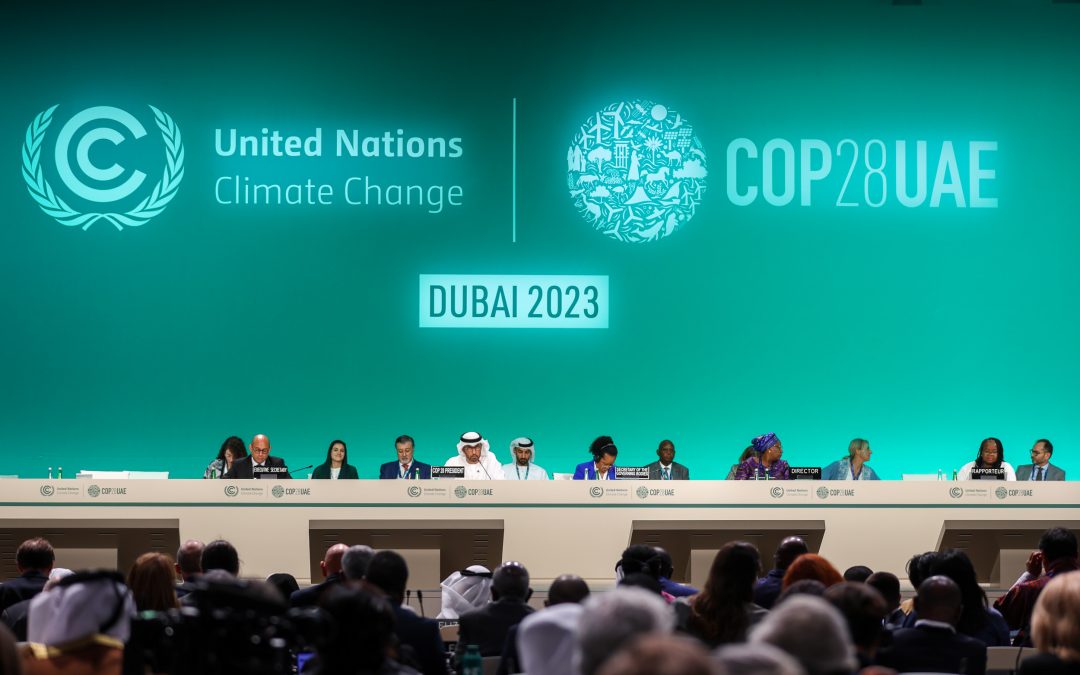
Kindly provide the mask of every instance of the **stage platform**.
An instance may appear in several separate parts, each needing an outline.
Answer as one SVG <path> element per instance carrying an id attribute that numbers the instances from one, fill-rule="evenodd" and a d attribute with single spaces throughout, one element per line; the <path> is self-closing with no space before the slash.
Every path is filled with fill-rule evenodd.
<path id="1" fill-rule="evenodd" d="M 275 572 L 290 572 L 303 584 L 320 578 L 317 565 L 326 547 L 339 541 L 404 551 L 414 572 L 409 587 L 431 589 L 449 572 L 475 562 L 493 566 L 504 560 L 519 560 L 529 568 L 538 589 L 561 573 L 575 572 L 601 588 L 612 583 L 616 559 L 630 542 L 663 545 L 673 554 L 677 578 L 702 584 L 715 551 L 728 540 L 749 540 L 759 546 L 767 570 L 775 544 L 786 535 L 799 534 L 840 569 L 859 563 L 905 577 L 904 566 L 912 553 L 949 547 L 966 548 L 975 562 L 980 580 L 991 588 L 1010 585 L 1044 529 L 1054 524 L 1080 530 L 1080 487 L 1070 483 L 966 482 L 693 481 L 685 482 L 639 481 L 596 482 L 334 481 L 72 480 L 0 480 L 0 578 L 14 576 L 14 548 L 28 536 L 48 536 L 58 550 L 58 565 L 110 563 L 126 570 L 136 555 L 150 549 L 174 555 L 180 540 L 226 538 L 238 546 L 244 577 L 261 578 Z"/>

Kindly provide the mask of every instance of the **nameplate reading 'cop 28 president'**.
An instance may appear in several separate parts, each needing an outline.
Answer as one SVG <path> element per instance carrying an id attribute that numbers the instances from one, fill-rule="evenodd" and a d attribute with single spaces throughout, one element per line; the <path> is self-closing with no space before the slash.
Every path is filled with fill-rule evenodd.
<path id="1" fill-rule="evenodd" d="M 421 274 L 420 278 L 419 327 L 424 328 L 554 328 L 608 329 L 608 277 L 596 275 L 481 275 Z"/>

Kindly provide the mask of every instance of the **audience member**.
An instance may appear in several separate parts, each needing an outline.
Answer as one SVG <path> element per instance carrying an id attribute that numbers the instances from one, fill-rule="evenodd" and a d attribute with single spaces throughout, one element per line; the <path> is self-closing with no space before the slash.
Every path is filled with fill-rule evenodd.
<path id="1" fill-rule="evenodd" d="M 805 675 L 803 668 L 794 658 L 782 650 L 770 644 L 763 643 L 751 644 L 728 644 L 713 652 L 713 657 L 722 664 L 728 675 Z"/>
<path id="2" fill-rule="evenodd" d="M 844 571 L 843 576 L 844 581 L 849 582 L 855 582 L 864 583 L 873 574 L 873 570 L 866 566 L 862 565 L 855 565 Z"/>
<path id="3" fill-rule="evenodd" d="M 678 583 L 672 580 L 674 573 L 674 568 L 672 559 L 669 553 L 664 549 L 660 547 L 655 547 L 656 552 L 661 561 L 659 580 L 663 591 L 676 598 L 681 597 L 688 597 L 697 594 L 699 590 L 689 585 Z"/>
<path id="4" fill-rule="evenodd" d="M 1001 613 L 1010 628 L 1019 631 L 1016 644 L 1031 644 L 1030 635 L 1030 624 L 1032 612 L 1038 597 L 1045 586 L 1057 575 L 1078 570 L 1078 548 L 1076 535 L 1068 529 L 1056 527 L 1045 531 L 1040 539 L 1039 550 L 1032 553 L 1027 561 L 1027 570 L 1013 585 L 1006 594 L 1002 596 L 994 603 L 994 607 Z"/>
<path id="5" fill-rule="evenodd" d="M 16 638 L 6 626 L 0 624 L 0 674 L 5 675 L 21 675 L 22 671 L 18 654 L 16 650 Z"/>
<path id="6" fill-rule="evenodd" d="M 453 573 L 441 582 L 441 610 L 436 619 L 455 620 L 463 613 L 486 605 L 491 598 L 492 573 L 485 567 L 481 565 L 472 565 L 462 571 L 458 571 Z"/>
<path id="7" fill-rule="evenodd" d="M 701 593 L 689 600 L 690 610 L 686 628 L 688 633 L 698 638 L 711 648 L 724 644 L 745 641 L 748 628 L 761 620 L 767 611 L 752 602 L 754 585 L 760 571 L 760 560 L 758 550 L 747 542 L 728 542 L 718 551 L 711 566 L 708 578 Z"/>
<path id="8" fill-rule="evenodd" d="M 395 551 L 385 550 L 371 554 L 364 576 L 366 582 L 386 593 L 392 605 L 398 639 L 403 647 L 408 648 L 415 663 L 425 675 L 447 675 L 447 666 L 437 621 L 420 617 L 403 605 L 409 574 L 407 563 L 401 555 Z M 353 564 L 358 557 L 366 555 L 366 551 L 353 552 L 360 547 L 372 551 L 369 547 L 353 546 L 346 555 L 346 561 Z M 347 578 L 353 581 L 356 569 L 351 573 L 347 572 Z"/>
<path id="9" fill-rule="evenodd" d="M 823 597 L 826 589 L 825 585 L 815 579 L 804 579 L 795 582 L 783 590 L 774 603 L 773 608 L 777 607 L 790 598 L 800 595 L 807 595 L 815 597 Z"/>
<path id="10" fill-rule="evenodd" d="M 647 591 L 663 598 L 667 602 L 671 602 L 675 599 L 665 594 L 658 579 L 648 574 L 639 572 L 628 575 L 620 579 L 617 583 L 617 587 L 622 588 L 638 588 Z"/>
<path id="11" fill-rule="evenodd" d="M 312 675 L 355 675 L 364 674 L 393 675 L 405 675 L 417 673 L 414 669 L 403 666 L 391 657 L 395 627 L 395 618 L 389 601 L 375 593 L 341 584 L 335 584 L 320 598 L 320 605 L 333 624 L 335 634 L 344 638 L 326 641 L 318 652 Z"/>
<path id="12" fill-rule="evenodd" d="M 1080 671 L 1080 572 L 1071 572 L 1057 575 L 1044 586 L 1036 602 L 1031 619 L 1031 629 L 1034 643 L 1040 654 L 1022 662 L 1019 675 L 1074 675 Z"/>
<path id="13" fill-rule="evenodd" d="M 882 642 L 883 632 L 883 622 L 887 614 L 886 604 L 880 593 L 867 584 L 858 582 L 843 582 L 826 589 L 823 597 L 841 612 L 845 620 L 855 648 L 860 669 L 872 664 L 875 655 Z"/>
<path id="14" fill-rule="evenodd" d="M 177 550 L 175 565 L 176 574 L 182 581 L 177 586 L 175 591 L 178 598 L 182 598 L 193 590 L 192 582 L 202 571 L 201 559 L 204 548 L 204 544 L 200 540 L 191 539 L 184 542 Z"/>
<path id="15" fill-rule="evenodd" d="M 766 643 L 780 648 L 798 660 L 808 675 L 839 675 L 852 673 L 857 665 L 854 648 L 842 615 L 826 601 L 821 598 L 807 595 L 799 595 L 780 602 L 761 622 L 750 631 L 749 640 L 751 644 Z"/>
<path id="16" fill-rule="evenodd" d="M 1001 614 L 988 606 L 985 592 L 978 583 L 976 572 L 970 558 L 962 551 L 953 549 L 945 552 L 936 558 L 930 569 L 933 575 L 949 577 L 958 585 L 962 594 L 962 613 L 956 625 L 956 631 L 979 640 L 988 646 L 1007 646 L 1009 642 L 1009 629 Z M 906 617 L 903 625 L 910 628 L 919 618 L 917 610 Z"/>
<path id="17" fill-rule="evenodd" d="M 478 645 L 481 656 L 501 656 L 509 629 L 534 611 L 527 603 L 532 594 L 529 584 L 529 574 L 525 567 L 517 562 L 505 562 L 494 571 L 491 588 L 492 602 L 480 608 L 459 615 L 458 659 L 465 654 L 466 645 Z"/>
<path id="18" fill-rule="evenodd" d="M 575 659 L 576 667 L 573 672 L 583 675 L 597 675 L 604 662 L 621 647 L 638 637 L 654 633 L 671 633 L 674 623 L 674 617 L 670 608 L 661 598 L 644 590 L 635 588 L 618 588 L 612 592 L 592 596 L 585 602 L 578 626 Z M 526 670 L 531 675 L 533 670 Z"/>
<path id="19" fill-rule="evenodd" d="M 574 672 L 574 662 L 579 624 L 584 611 L 582 605 L 576 602 L 561 602 L 525 617 L 517 627 L 516 650 L 517 658 L 510 658 L 517 663 L 506 663 L 506 673 L 521 672 L 531 675 L 564 675 Z"/>
<path id="20" fill-rule="evenodd" d="M 784 574 L 782 585 L 785 589 L 793 583 L 806 579 L 811 579 L 819 581 L 827 587 L 843 582 L 843 578 L 839 571 L 825 558 L 817 554 L 807 553 L 795 559 Z"/>
<path id="21" fill-rule="evenodd" d="M 237 550 L 227 541 L 218 539 L 211 542 L 204 547 L 201 558 L 201 566 L 204 575 L 213 570 L 220 570 L 234 577 L 239 575 L 240 564 Z"/>
<path id="22" fill-rule="evenodd" d="M 697 641 L 683 636 L 656 634 L 643 637 L 630 643 L 608 659 L 598 671 L 598 675 L 727 675 L 719 662 L 710 658 L 709 654 Z"/>
<path id="23" fill-rule="evenodd" d="M 180 607 L 175 590 L 175 576 L 174 561 L 166 555 L 155 552 L 141 554 L 133 564 L 128 573 L 126 583 L 131 592 L 138 612 L 151 611 L 161 612 Z"/>
<path id="24" fill-rule="evenodd" d="M 18 641 L 23 642 L 27 641 L 29 611 L 33 597 L 13 604 L 0 613 L 0 622 L 11 630 Z M 70 569 L 54 567 L 50 572 L 48 580 L 42 590 L 43 594 L 54 586 L 62 579 L 74 573 Z"/>
<path id="25" fill-rule="evenodd" d="M 920 584 L 914 604 L 916 612 L 920 617 L 912 627 L 898 629 L 893 633 L 891 645 L 879 653 L 876 662 L 901 672 L 963 673 L 969 675 L 982 675 L 986 668 L 986 645 L 980 641 L 958 632 L 956 628 L 964 610 L 962 590 L 956 582 L 946 576 L 932 576 Z"/>
<path id="26" fill-rule="evenodd" d="M 909 581 L 913 589 L 917 590 L 923 581 L 930 576 L 930 568 L 940 555 L 938 551 L 930 551 L 914 555 L 908 562 L 906 566 Z M 914 597 L 901 601 L 900 608 L 905 616 L 910 615 L 914 608 Z"/>
<path id="27" fill-rule="evenodd" d="M 342 558 L 342 573 L 345 579 L 351 581 L 358 581 L 364 578 L 367 572 L 368 567 L 375 553 L 374 549 L 369 546 L 363 545 L 353 545 L 346 550 Z"/>
<path id="28" fill-rule="evenodd" d="M 571 574 L 563 574 L 556 578 L 549 587 L 548 598 L 544 603 L 546 607 L 567 603 L 581 603 L 590 595 L 590 590 L 584 579 L 577 575 Z"/>
<path id="29" fill-rule="evenodd" d="M 287 603 L 292 594 L 299 590 L 299 585 L 296 579 L 292 574 L 286 573 L 274 573 L 267 577 L 266 582 L 277 590 L 280 594 L 283 601 Z"/>
<path id="30" fill-rule="evenodd" d="M 773 555 L 774 567 L 762 579 L 758 580 L 754 592 L 754 603 L 766 609 L 771 609 L 783 588 L 783 578 L 788 568 L 797 557 L 810 552 L 804 540 L 796 535 L 783 539 Z"/>
<path id="31" fill-rule="evenodd" d="M 40 593 L 48 579 L 55 561 L 54 547 L 44 538 L 32 538 L 21 543 L 16 552 L 16 567 L 19 577 L 7 581 L 0 585 L 0 612 L 18 602 L 32 598 Z"/>
<path id="32" fill-rule="evenodd" d="M 900 583 L 897 576 L 889 572 L 880 571 L 874 573 L 865 582 L 877 590 L 885 601 L 887 613 L 885 623 L 888 626 L 900 624 L 905 616 L 903 612 L 899 607 L 901 602 Z"/>
<path id="33" fill-rule="evenodd" d="M 289 599 L 290 604 L 294 607 L 301 607 L 317 605 L 322 594 L 326 592 L 329 588 L 344 581 L 342 574 L 342 559 L 348 548 L 347 544 L 339 543 L 329 547 L 320 563 L 320 569 L 325 579 L 320 583 L 292 593 Z"/>

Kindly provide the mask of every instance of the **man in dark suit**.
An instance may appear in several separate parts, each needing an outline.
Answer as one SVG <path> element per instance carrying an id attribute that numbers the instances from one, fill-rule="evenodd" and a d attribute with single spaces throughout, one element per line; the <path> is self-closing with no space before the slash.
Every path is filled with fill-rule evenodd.
<path id="1" fill-rule="evenodd" d="M 176 586 L 175 591 L 179 599 L 194 591 L 194 579 L 202 573 L 201 559 L 205 544 L 198 540 L 192 539 L 184 542 L 178 549 L 174 566 L 177 575 L 181 578 L 182 582 Z"/>
<path id="2" fill-rule="evenodd" d="M 379 479 L 431 479 L 431 466 L 414 460 L 414 439 L 407 435 L 401 435 L 395 441 L 395 446 L 398 457 L 397 462 L 389 462 L 381 465 Z"/>
<path id="3" fill-rule="evenodd" d="M 323 594 L 330 588 L 346 580 L 342 572 L 342 560 L 349 547 L 345 544 L 337 543 L 328 548 L 320 565 L 321 570 L 324 576 L 324 582 L 293 592 L 289 598 L 290 604 L 294 607 L 304 607 L 317 605 Z"/>
<path id="4" fill-rule="evenodd" d="M 959 586 L 948 577 L 934 576 L 925 580 L 919 587 L 914 603 L 919 619 L 912 628 L 901 628 L 894 632 L 890 647 L 878 653 L 877 664 L 902 672 L 956 673 L 970 675 L 983 675 L 986 669 L 987 649 L 983 642 L 957 633 L 955 627 L 962 613 L 962 596 Z"/>
<path id="5" fill-rule="evenodd" d="M 254 437 L 250 446 L 250 455 L 233 462 L 231 469 L 222 476 L 226 479 L 250 479 L 254 478 L 269 479 L 292 479 L 291 475 L 287 472 L 286 465 L 283 459 L 269 455 L 271 446 L 267 436 L 260 434 Z"/>
<path id="6" fill-rule="evenodd" d="M 16 565 L 19 576 L 0 585 L 0 612 L 18 602 L 32 598 L 42 591 L 55 562 L 54 550 L 49 542 L 42 538 L 35 538 L 23 542 L 18 548 L 16 554 Z"/>
<path id="7" fill-rule="evenodd" d="M 447 675 L 446 656 L 437 621 L 417 616 L 413 611 L 403 606 L 408 576 L 408 567 L 403 557 L 395 551 L 384 550 L 376 552 L 368 564 L 365 581 L 385 592 L 393 603 L 395 619 L 395 631 L 401 644 L 407 648 L 414 666 L 425 675 Z"/>
<path id="8" fill-rule="evenodd" d="M 758 580 L 754 589 L 753 602 L 766 609 L 771 609 L 782 590 L 782 581 L 788 567 L 799 556 L 809 552 L 807 545 L 802 538 L 795 536 L 790 536 L 781 541 L 774 554 L 774 568 L 767 573 L 765 577 Z"/>
<path id="9" fill-rule="evenodd" d="M 1038 439 L 1030 450 L 1032 464 L 1018 466 L 1016 470 L 1017 481 L 1065 481 L 1065 471 L 1049 463 L 1053 452 L 1053 444 L 1047 439 Z"/>
<path id="10" fill-rule="evenodd" d="M 532 592 L 529 583 L 529 574 L 524 566 L 516 562 L 502 563 L 495 571 L 492 580 L 492 602 L 478 609 L 464 613 L 459 618 L 459 635 L 456 653 L 459 659 L 464 655 L 467 645 L 478 645 L 481 656 L 497 656 L 501 655 L 508 631 L 535 610 L 527 604 Z"/>
<path id="11" fill-rule="evenodd" d="M 674 461 L 675 449 L 672 440 L 662 440 L 656 452 L 659 459 L 647 465 L 650 480 L 689 480 L 689 471 L 687 467 Z"/>

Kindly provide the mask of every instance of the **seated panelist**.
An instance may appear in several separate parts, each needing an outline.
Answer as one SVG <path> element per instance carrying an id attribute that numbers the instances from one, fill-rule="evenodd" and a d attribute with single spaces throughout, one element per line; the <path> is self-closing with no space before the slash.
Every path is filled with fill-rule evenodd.
<path id="1" fill-rule="evenodd" d="M 246 456 L 247 451 L 241 438 L 236 436 L 230 436 L 223 443 L 216 458 L 210 464 L 204 472 L 204 479 L 217 478 L 223 478 L 230 469 L 235 461 Z"/>
<path id="2" fill-rule="evenodd" d="M 415 460 L 414 455 L 415 442 L 411 436 L 401 435 L 394 441 L 398 459 L 381 465 L 379 479 L 431 479 L 431 465 Z"/>
<path id="3" fill-rule="evenodd" d="M 786 480 L 790 479 L 790 468 L 787 462 L 781 459 L 783 450 L 781 442 L 775 433 L 768 433 L 757 437 L 752 440 L 752 446 L 757 454 L 747 459 L 738 466 L 734 480 L 741 480 L 773 479 Z"/>
<path id="4" fill-rule="evenodd" d="M 574 475 L 572 480 L 616 480 L 615 462 L 617 457 L 618 450 L 610 436 L 600 436 L 591 443 L 589 451 L 593 457 L 593 460 L 577 465 Z"/>
<path id="5" fill-rule="evenodd" d="M 1035 442 L 1030 452 L 1032 463 L 1027 465 L 1021 465 L 1017 467 L 1017 481 L 1065 481 L 1065 471 L 1049 462 L 1053 453 L 1053 444 L 1047 439 L 1040 439 Z"/>
<path id="6" fill-rule="evenodd" d="M 1016 475 L 1012 466 L 1004 460 L 1003 446 L 998 438 L 990 437 L 982 441 L 977 459 L 962 466 L 957 473 L 957 480 L 972 480 L 972 470 L 976 468 L 1001 468 L 1005 470 L 1005 480 L 1016 481 Z M 989 479 L 993 478 L 991 475 L 983 477 Z"/>
<path id="7" fill-rule="evenodd" d="M 464 480 L 505 480 L 505 474 L 499 461 L 491 450 L 489 441 L 477 432 L 467 432 L 461 436 L 457 445 L 458 454 L 446 460 L 445 466 L 464 468 Z"/>
<path id="8" fill-rule="evenodd" d="M 358 479 L 358 473 L 355 467 L 347 463 L 347 448 L 345 442 L 341 440 L 333 440 L 328 449 L 326 461 L 315 468 L 312 474 L 312 479 Z"/>
<path id="9" fill-rule="evenodd" d="M 877 474 L 867 465 L 872 454 L 868 440 L 856 438 L 849 443 L 848 457 L 839 460 L 825 467 L 822 471 L 822 480 L 879 480 Z"/>
<path id="10" fill-rule="evenodd" d="M 267 436 L 260 434 L 254 437 L 250 445 L 251 454 L 234 462 L 231 469 L 223 478 L 230 479 L 250 479 L 254 478 L 267 479 L 291 479 L 283 459 L 269 455 L 271 446 Z"/>
<path id="11" fill-rule="evenodd" d="M 669 440 L 661 440 L 656 453 L 658 460 L 647 465 L 650 480 L 689 480 L 689 469 L 685 466 L 674 461 L 675 449 L 673 442 Z"/>

